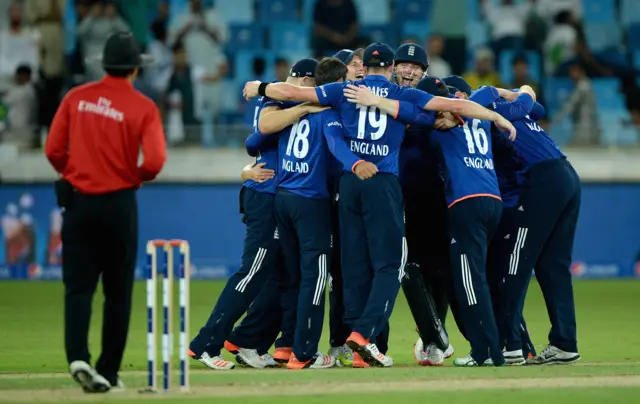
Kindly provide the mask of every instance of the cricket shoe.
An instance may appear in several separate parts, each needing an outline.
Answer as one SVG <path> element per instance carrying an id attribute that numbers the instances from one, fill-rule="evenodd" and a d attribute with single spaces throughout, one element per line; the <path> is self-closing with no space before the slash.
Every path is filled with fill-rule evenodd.
<path id="1" fill-rule="evenodd" d="M 370 343 L 360 334 L 353 331 L 347 340 L 347 344 L 353 351 L 358 353 L 366 363 L 372 366 L 387 367 L 393 366 L 393 359 L 389 356 L 381 353 L 375 343 Z"/>
<path id="2" fill-rule="evenodd" d="M 547 345 L 540 354 L 531 359 L 527 360 L 526 363 L 528 365 L 542 365 L 565 364 L 571 364 L 579 361 L 581 357 L 579 353 L 567 352 L 560 349 L 555 346 L 551 345 Z"/>
<path id="3" fill-rule="evenodd" d="M 422 366 L 443 366 L 444 360 L 449 358 L 454 354 L 454 349 L 451 344 L 444 352 L 434 344 L 430 344 L 425 350 L 423 341 L 419 338 L 414 347 L 414 359 Z"/>
<path id="4" fill-rule="evenodd" d="M 355 368 L 367 368 L 371 367 L 371 365 L 363 360 L 363 358 L 357 352 L 353 352 L 354 359 L 353 362 L 352 367 Z"/>
<path id="5" fill-rule="evenodd" d="M 203 352 L 202 355 L 198 356 L 192 351 L 188 349 L 188 355 L 202 363 L 211 369 L 216 370 L 230 370 L 234 368 L 235 364 L 231 362 L 224 360 L 221 355 L 211 357 L 207 352 Z"/>
<path id="6" fill-rule="evenodd" d="M 304 361 L 299 361 L 293 353 L 290 356 L 290 358 L 286 366 L 287 369 L 325 369 L 333 367 L 335 364 L 335 357 L 318 352 L 310 360 Z"/>
<path id="7" fill-rule="evenodd" d="M 125 385 L 118 377 L 115 384 L 111 384 L 111 388 L 109 392 L 110 393 L 120 393 L 125 392 L 126 388 L 125 389 Z"/>
<path id="8" fill-rule="evenodd" d="M 234 344 L 227 340 L 224 344 L 225 349 L 236 356 L 236 362 L 243 366 L 259 369 L 267 367 L 277 367 L 280 365 L 268 354 L 259 355 L 256 349 L 242 348 Z"/>
<path id="9" fill-rule="evenodd" d="M 522 350 L 516 350 L 512 351 L 504 351 L 503 353 L 505 361 L 506 366 L 517 366 L 524 365 L 526 362 L 525 358 L 524 358 Z"/>
<path id="10" fill-rule="evenodd" d="M 480 366 L 469 354 L 467 357 L 459 358 L 455 359 L 454 362 L 454 366 L 459 367 L 476 367 Z M 491 358 L 488 358 L 481 366 L 485 367 L 491 366 L 495 365 L 494 364 Z"/>
<path id="11" fill-rule="evenodd" d="M 328 352 L 328 355 L 336 358 L 336 366 L 341 367 L 352 367 L 354 363 L 354 353 L 350 347 L 346 344 L 338 347 L 331 347 Z"/>
<path id="12" fill-rule="evenodd" d="M 290 358 L 292 355 L 292 348 L 290 347 L 278 347 L 280 348 L 276 348 L 273 355 L 273 359 L 282 366 L 284 366 L 289 362 Z"/>
<path id="13" fill-rule="evenodd" d="M 109 391 L 111 387 L 109 382 L 85 361 L 74 361 L 70 363 L 69 371 L 74 380 L 82 387 L 85 393 L 105 393 Z"/>

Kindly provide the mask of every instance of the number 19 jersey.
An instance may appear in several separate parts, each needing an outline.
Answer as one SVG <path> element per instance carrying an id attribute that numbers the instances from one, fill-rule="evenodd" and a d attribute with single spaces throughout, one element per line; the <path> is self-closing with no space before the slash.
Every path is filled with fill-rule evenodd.
<path id="1" fill-rule="evenodd" d="M 363 85 L 367 87 L 376 95 L 394 100 L 410 102 L 422 108 L 434 97 L 430 94 L 414 89 L 399 86 L 390 82 L 385 76 L 371 75 L 361 80 L 350 82 L 330 83 L 316 88 L 316 94 L 321 105 L 329 105 L 339 111 L 344 127 L 345 136 L 352 152 L 361 159 L 376 164 L 380 172 L 390 173 L 398 176 L 399 170 L 399 153 L 405 130 L 405 125 L 401 122 L 394 119 L 398 116 L 389 116 L 373 106 L 369 107 L 349 102 L 344 95 L 343 92 L 347 84 L 352 84 L 356 86 Z"/>
<path id="2" fill-rule="evenodd" d="M 501 199 L 492 153 L 490 132 L 491 128 L 491 122 L 478 120 L 464 117 L 464 126 L 455 127 L 447 131 L 440 131 L 434 130 L 431 134 L 431 143 L 439 153 L 439 163 L 445 186 L 445 194 L 447 203 L 449 207 L 465 199 L 476 197 L 491 197 L 497 199 Z"/>

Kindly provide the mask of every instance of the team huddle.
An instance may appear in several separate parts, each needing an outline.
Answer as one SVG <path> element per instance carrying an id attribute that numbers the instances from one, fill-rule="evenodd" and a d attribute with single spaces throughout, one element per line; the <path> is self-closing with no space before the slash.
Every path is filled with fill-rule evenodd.
<path id="1" fill-rule="evenodd" d="M 246 150 L 257 162 L 244 168 L 239 210 L 247 227 L 241 269 L 231 276 L 205 325 L 190 344 L 189 354 L 213 370 L 229 370 L 236 365 L 222 358 L 222 348 L 236 355 L 237 363 L 254 368 L 285 366 L 289 369 L 345 367 L 393 366 L 389 351 L 389 320 L 401 286 L 420 334 L 413 353 L 418 364 L 439 367 L 454 353 L 444 324 L 449 307 L 459 330 L 471 345 L 470 355 L 453 360 L 456 367 L 570 363 L 579 360 L 570 265 L 581 194 L 580 179 L 557 145 L 536 122 L 545 114 L 530 86 L 510 90 L 488 87 L 473 89 L 459 76 L 440 78 L 428 76 L 427 54 L 416 44 L 404 44 L 395 51 L 384 43 L 373 43 L 363 50 L 343 50 L 320 61 L 304 58 L 293 65 L 286 83 L 247 82 L 243 91 L 246 99 L 260 96 L 255 112 L 253 133 L 246 138 Z M 522 311 L 533 268 L 546 302 L 552 327 L 547 346 L 537 354 L 530 338 Z M 319 349 L 325 312 L 325 289 L 329 289 L 330 350 L 325 355 Z"/>

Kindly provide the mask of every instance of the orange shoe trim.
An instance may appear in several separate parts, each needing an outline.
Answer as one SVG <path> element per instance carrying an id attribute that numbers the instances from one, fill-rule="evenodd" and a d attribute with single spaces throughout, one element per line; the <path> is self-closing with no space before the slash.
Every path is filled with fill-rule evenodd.
<path id="1" fill-rule="evenodd" d="M 240 349 L 240 347 L 234 344 L 227 340 L 227 341 L 224 342 L 224 348 L 228 351 L 233 354 L 237 354 L 237 353 Z"/>

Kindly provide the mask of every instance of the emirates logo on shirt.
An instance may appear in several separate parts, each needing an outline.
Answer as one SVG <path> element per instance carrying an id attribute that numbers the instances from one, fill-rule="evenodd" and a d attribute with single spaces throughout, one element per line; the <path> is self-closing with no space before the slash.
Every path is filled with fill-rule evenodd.
<path id="1" fill-rule="evenodd" d="M 117 110 L 111 107 L 111 102 L 108 98 L 100 97 L 97 102 L 97 103 L 81 100 L 78 105 L 78 112 L 86 112 L 99 115 L 121 122 L 124 120 L 124 116 L 123 112 Z"/>

